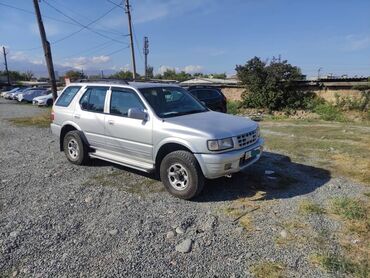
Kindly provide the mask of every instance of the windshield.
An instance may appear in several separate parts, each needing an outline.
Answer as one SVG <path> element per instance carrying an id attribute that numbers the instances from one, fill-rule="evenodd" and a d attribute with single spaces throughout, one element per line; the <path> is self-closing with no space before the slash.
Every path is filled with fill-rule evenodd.
<path id="1" fill-rule="evenodd" d="M 153 88 L 148 88 L 140 89 L 140 91 L 144 97 L 148 102 L 159 117 L 164 118 L 179 116 L 184 115 L 204 112 L 208 110 L 185 90 L 181 88 L 177 87 L 155 87 Z"/>

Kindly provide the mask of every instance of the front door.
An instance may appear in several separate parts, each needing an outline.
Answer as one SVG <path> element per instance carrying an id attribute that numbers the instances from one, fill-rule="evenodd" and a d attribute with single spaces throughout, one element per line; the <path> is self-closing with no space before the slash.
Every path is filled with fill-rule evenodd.
<path id="1" fill-rule="evenodd" d="M 128 117 L 128 110 L 131 108 L 137 108 L 144 111 L 146 108 L 136 92 L 130 89 L 112 87 L 109 103 L 109 112 L 105 118 L 105 125 L 106 145 L 109 150 L 116 152 L 125 157 L 135 160 L 151 163 L 153 163 L 152 144 L 152 119 L 141 120 Z"/>

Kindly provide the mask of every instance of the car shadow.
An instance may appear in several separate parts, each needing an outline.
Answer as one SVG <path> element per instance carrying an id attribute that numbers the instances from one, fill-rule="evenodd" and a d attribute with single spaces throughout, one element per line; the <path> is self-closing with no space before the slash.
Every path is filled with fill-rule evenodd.
<path id="1" fill-rule="evenodd" d="M 221 178 L 207 181 L 204 189 L 201 195 L 197 197 L 194 201 L 201 202 L 213 202 L 233 200 L 241 198 L 252 197 L 256 196 L 258 192 L 263 192 L 262 197 L 265 200 L 290 198 L 307 194 L 314 191 L 318 188 L 325 184 L 331 179 L 331 175 L 330 171 L 324 169 L 293 162 L 291 161 L 290 157 L 280 154 L 269 152 L 265 152 L 259 161 L 242 172 L 236 174 L 229 178 Z"/>
<path id="2" fill-rule="evenodd" d="M 269 152 L 264 152 L 260 160 L 242 172 L 234 174 L 230 179 L 225 177 L 212 180 L 206 180 L 205 186 L 203 192 L 197 197 L 191 200 L 195 202 L 220 202 L 255 196 L 259 192 L 263 192 L 263 199 L 267 200 L 272 199 L 284 199 L 307 194 L 314 191 L 326 183 L 331 179 L 331 173 L 327 170 L 290 161 L 290 157 L 280 154 Z M 89 167 L 112 167 L 148 178 L 159 181 L 159 177 L 153 173 L 147 173 L 101 160 L 97 159 L 93 159 Z"/>

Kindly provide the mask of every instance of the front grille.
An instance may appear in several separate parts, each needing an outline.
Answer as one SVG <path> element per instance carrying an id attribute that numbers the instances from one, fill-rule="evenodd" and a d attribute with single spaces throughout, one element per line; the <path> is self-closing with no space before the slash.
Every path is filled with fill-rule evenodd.
<path id="1" fill-rule="evenodd" d="M 237 136 L 237 139 L 239 147 L 240 148 L 246 147 L 253 144 L 257 141 L 257 130 L 256 130 Z"/>

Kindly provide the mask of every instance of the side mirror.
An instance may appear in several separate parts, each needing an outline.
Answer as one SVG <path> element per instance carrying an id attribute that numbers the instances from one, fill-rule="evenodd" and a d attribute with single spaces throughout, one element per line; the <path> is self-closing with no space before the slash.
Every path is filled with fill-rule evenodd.
<path id="1" fill-rule="evenodd" d="M 147 113 L 143 111 L 138 108 L 130 108 L 128 111 L 128 117 L 131 118 L 145 121 L 146 119 L 147 121 Z"/>

